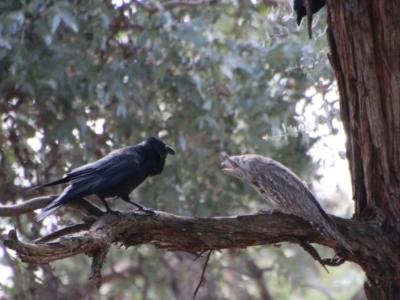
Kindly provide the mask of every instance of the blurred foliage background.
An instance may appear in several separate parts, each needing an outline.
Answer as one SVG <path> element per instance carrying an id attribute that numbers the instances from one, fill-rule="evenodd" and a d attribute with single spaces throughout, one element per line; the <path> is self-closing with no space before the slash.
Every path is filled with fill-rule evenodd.
<path id="1" fill-rule="evenodd" d="M 308 40 L 306 28 L 296 26 L 291 3 L 283 1 L 220 1 L 195 7 L 179 6 L 163 9 L 165 3 L 152 0 L 121 1 L 97 0 L 80 1 L 4 0 L 0 2 L 0 201 L 2 205 L 14 204 L 41 195 L 59 193 L 62 189 L 52 188 L 28 193 L 29 188 L 61 177 L 70 169 L 100 158 L 114 149 L 138 143 L 150 136 L 158 136 L 177 150 L 177 156 L 169 156 L 163 174 L 148 180 L 133 193 L 132 197 L 143 205 L 179 215 L 207 217 L 254 212 L 269 207 L 250 187 L 220 172 L 220 152 L 225 151 L 229 154 L 256 153 L 272 157 L 290 168 L 311 186 L 323 176 L 323 159 L 310 156 L 314 146 L 339 133 L 337 100 L 326 96 L 335 92 L 334 78 L 327 59 L 324 10 L 314 17 L 313 40 Z M 204 261 L 183 253 L 170 253 L 147 246 L 126 249 L 113 248 L 103 269 L 104 283 L 99 292 L 87 278 L 90 272 L 90 258 L 81 256 L 42 266 L 30 266 L 20 263 L 13 252 L 0 248 L 1 298 L 17 299 L 190 299 L 199 280 Z M 224 251 L 213 254 L 197 299 L 339 299 L 346 299 L 357 291 L 363 280 L 357 268 L 353 265 L 332 269 L 329 275 L 296 245 L 285 244 L 279 250 L 269 246 Z M 28 241 L 81 219 L 80 213 L 64 207 L 40 223 L 34 222 L 35 213 L 0 220 L 2 231 L 16 227 L 21 238 Z M 340 200 L 332 198 L 322 205 L 332 213 Z M 326 136 L 312 133 L 318 124 L 328 129 Z M 120 200 L 112 205 L 120 210 L 131 209 Z M 323 254 L 332 255 L 329 250 L 318 248 Z M 306 110 L 314 112 L 306 118 Z M 101 204 L 94 196 L 93 202 Z"/>

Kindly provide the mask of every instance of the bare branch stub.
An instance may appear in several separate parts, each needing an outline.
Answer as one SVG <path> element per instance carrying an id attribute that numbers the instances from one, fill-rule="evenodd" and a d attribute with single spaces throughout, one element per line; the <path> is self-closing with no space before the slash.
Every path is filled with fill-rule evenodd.
<path id="1" fill-rule="evenodd" d="M 92 233 L 88 231 L 84 231 L 79 233 L 62 237 L 56 241 L 49 242 L 41 244 L 29 243 L 25 243 L 19 240 L 15 230 L 11 230 L 8 234 L 0 236 L 2 243 L 8 248 L 16 251 L 19 257 L 23 262 L 31 264 L 46 264 L 54 261 L 84 253 L 91 257 L 96 251 L 109 246 L 106 242 L 102 240 L 102 237 Z"/>
<path id="2" fill-rule="evenodd" d="M 50 196 L 45 196 L 33 198 L 19 204 L 3 206 L 0 206 L 0 217 L 8 217 L 17 216 L 23 214 L 42 208 L 46 206 L 52 201 L 58 197 L 58 195 L 48 195 Z M 84 198 L 80 198 L 71 201 L 65 205 L 67 206 L 76 209 L 86 215 L 90 215 L 98 217 L 102 215 L 103 211 L 89 201 Z"/>
<path id="3" fill-rule="evenodd" d="M 102 281 L 101 270 L 106 258 L 107 254 L 109 250 L 109 247 L 100 249 L 95 253 L 94 254 L 91 269 L 91 274 L 89 278 L 95 281 L 97 289 L 99 289 L 101 285 Z"/>
<path id="4" fill-rule="evenodd" d="M 68 234 L 79 232 L 90 229 L 90 224 L 74 224 L 76 225 L 69 226 L 62 229 L 54 232 L 41 238 L 34 240 L 33 242 L 37 244 L 42 244 L 50 241 L 55 240 Z"/>
<path id="5" fill-rule="evenodd" d="M 35 240 L 33 242 L 37 244 L 44 243 L 50 241 L 55 240 L 68 234 L 71 234 L 79 232 L 86 230 L 89 230 L 94 223 L 94 222 L 98 220 L 98 218 L 94 216 L 90 215 L 91 216 L 84 216 L 82 219 L 83 223 L 79 224 L 75 224 L 61 229 L 42 237 Z"/>
<path id="6" fill-rule="evenodd" d="M 342 257 L 334 257 L 331 259 L 325 259 L 321 258 L 316 249 L 310 244 L 306 241 L 297 239 L 298 238 L 292 238 L 291 241 L 298 244 L 308 253 L 309 253 L 312 258 L 320 263 L 327 272 L 329 273 L 329 272 L 326 267 L 327 266 L 338 266 L 342 264 L 346 261 L 346 259 Z"/>

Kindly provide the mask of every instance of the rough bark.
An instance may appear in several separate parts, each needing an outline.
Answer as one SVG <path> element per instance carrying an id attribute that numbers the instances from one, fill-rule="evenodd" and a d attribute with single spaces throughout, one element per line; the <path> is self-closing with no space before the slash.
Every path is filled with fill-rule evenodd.
<path id="1" fill-rule="evenodd" d="M 398 0 L 368 0 L 364 1 L 352 0 L 327 0 L 328 18 L 328 38 L 331 52 L 330 58 L 338 83 L 340 95 L 341 116 L 347 136 L 347 154 L 349 162 L 355 203 L 355 218 L 377 222 L 382 228 L 381 236 L 389 233 L 398 235 L 400 227 L 400 151 L 399 143 L 400 133 L 400 8 Z M 400 268 L 398 257 L 371 257 L 359 262 L 370 281 L 364 285 L 368 299 L 396 299 L 400 293 Z M 396 239 L 385 244 L 375 243 L 375 248 L 398 249 L 398 241 Z M 381 259 L 387 260 L 386 265 Z"/>
<path id="2" fill-rule="evenodd" d="M 22 261 L 31 264 L 45 264 L 57 260 L 83 253 L 93 258 L 91 278 L 96 280 L 98 286 L 101 281 L 100 271 L 110 246 L 114 243 L 118 243 L 126 247 L 143 244 L 150 244 L 172 251 L 182 251 L 197 255 L 211 249 L 243 248 L 256 245 L 271 244 L 287 241 L 299 244 L 317 260 L 325 265 L 338 265 L 345 259 L 352 260 L 351 255 L 334 240 L 327 240 L 314 228 L 310 224 L 299 218 L 281 214 L 260 214 L 229 217 L 203 218 L 192 218 L 177 216 L 161 212 L 152 215 L 135 212 L 123 212 L 119 215 L 115 214 L 104 214 L 92 225 L 90 229 L 61 236 L 57 240 L 37 243 L 26 243 L 18 240 L 16 233 L 14 229 L 1 237 L 4 245 L 9 248 L 15 250 Z M 339 261 L 321 259 L 312 246 L 307 242 L 314 242 L 334 248 L 343 258 Z M 344 235 L 359 230 L 348 230 L 360 226 L 357 221 L 346 220 L 334 218 Z M 352 246 L 355 250 L 360 247 L 361 240 L 356 240 L 361 236 L 357 235 L 347 237 L 352 241 Z M 376 230 L 371 227 L 372 231 Z"/>
<path id="3" fill-rule="evenodd" d="M 233 248 L 245 248 L 250 246 L 290 242 L 298 244 L 314 258 L 322 264 L 336 266 L 347 260 L 362 265 L 368 264 L 370 268 L 377 270 L 382 276 L 375 278 L 372 284 L 381 284 L 384 273 L 380 270 L 392 269 L 394 261 L 400 263 L 400 253 L 395 248 L 376 247 L 376 242 L 380 245 L 386 245 L 392 242 L 399 244 L 400 240 L 399 235 L 388 233 L 382 236 L 379 224 L 375 223 L 368 223 L 355 220 L 347 220 L 332 216 L 342 235 L 349 241 L 354 253 L 350 253 L 333 239 L 326 239 L 312 226 L 307 222 L 297 217 L 276 213 L 272 214 L 268 213 L 227 217 L 201 218 L 193 218 L 178 216 L 157 211 L 154 215 L 133 211 L 116 214 L 103 214 L 94 222 L 85 223 L 89 228 L 82 226 L 79 232 L 68 234 L 62 231 L 51 235 L 56 241 L 46 237 L 35 243 L 27 243 L 19 241 L 15 231 L 11 231 L 1 237 L 4 245 L 9 248 L 15 250 L 22 261 L 31 264 L 44 264 L 83 253 L 93 258 L 91 278 L 95 280 L 98 286 L 101 284 L 101 268 L 108 252 L 114 242 L 126 247 L 143 244 L 149 244 L 171 251 L 182 251 L 197 255 L 209 250 L 215 250 Z M 341 259 L 322 259 L 309 243 L 317 243 L 334 249 Z"/>

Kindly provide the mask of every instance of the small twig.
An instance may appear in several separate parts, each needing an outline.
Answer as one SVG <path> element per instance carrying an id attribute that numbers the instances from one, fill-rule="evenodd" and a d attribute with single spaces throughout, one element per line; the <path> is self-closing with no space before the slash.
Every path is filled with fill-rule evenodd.
<path id="1" fill-rule="evenodd" d="M 201 284 L 203 280 L 206 268 L 208 264 L 208 263 L 211 253 L 214 250 L 209 250 L 209 252 L 205 263 L 203 269 L 201 277 L 197 287 L 196 288 L 195 292 L 194 293 L 193 298 L 194 300 L 196 296 Z"/>
<path id="2" fill-rule="evenodd" d="M 319 255 L 315 248 L 308 243 L 306 242 L 301 241 L 299 245 L 314 258 L 314 260 L 318 261 L 323 267 L 327 272 L 329 275 L 329 272 L 325 265 L 325 263 L 324 261 Z"/>
<path id="3" fill-rule="evenodd" d="M 208 251 L 206 250 L 204 250 L 200 252 L 193 260 L 193 262 L 197 260 L 198 258 L 202 257 L 202 255 L 206 252 Z"/>
<path id="4" fill-rule="evenodd" d="M 312 245 L 305 241 L 300 240 L 296 238 L 293 238 L 292 241 L 298 244 L 307 252 L 317 261 L 323 266 L 325 270 L 329 273 L 329 272 L 325 266 L 338 266 L 342 264 L 346 261 L 344 258 L 340 258 L 335 254 L 334 258 L 328 259 L 330 258 L 326 259 L 321 258 L 317 251 Z"/>
<path id="5" fill-rule="evenodd" d="M 83 224 L 76 224 L 62 229 L 54 232 L 38 239 L 32 241 L 33 243 L 38 244 L 45 243 L 49 241 L 54 240 L 63 236 L 81 231 L 90 229 L 91 224 L 87 224 L 81 223 Z"/>

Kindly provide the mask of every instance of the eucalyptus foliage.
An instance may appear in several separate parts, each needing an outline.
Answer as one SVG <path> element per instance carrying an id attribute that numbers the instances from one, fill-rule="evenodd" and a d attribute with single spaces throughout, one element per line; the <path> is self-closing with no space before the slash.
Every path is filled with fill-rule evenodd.
<path id="1" fill-rule="evenodd" d="M 301 134 L 296 137 L 264 140 L 263 135 L 281 136 L 289 126 L 297 126 L 296 117 L 302 116 L 296 106 L 299 102 L 310 103 L 307 91 L 334 80 L 327 59 L 323 19 L 313 29 L 317 40 L 308 41 L 305 30 L 297 28 L 290 3 L 274 6 L 268 2 L 224 1 L 192 7 L 177 5 L 171 8 L 163 8 L 163 2 L 151 1 L 44 1 L 40 0 L 24 1 L 3 0 L 0 6 L 0 140 L 1 167 L 0 172 L 0 200 L 4 206 L 26 200 L 40 194 L 27 192 L 27 188 L 58 178 L 70 169 L 100 158 L 113 149 L 138 143 L 148 136 L 160 136 L 177 150 L 177 156 L 169 157 L 163 174 L 147 181 L 132 196 L 145 206 L 182 215 L 207 217 L 252 212 L 267 206 L 249 187 L 220 173 L 220 156 L 222 151 L 232 154 L 257 153 L 275 158 L 289 167 L 306 181 L 312 181 L 315 168 L 307 154 L 315 139 L 307 139 Z M 161 299 L 163 294 L 175 297 L 169 281 L 164 280 L 168 273 L 165 262 L 173 254 L 157 253 L 155 249 L 126 251 L 119 248 L 108 259 L 113 266 L 123 260 L 140 261 L 142 277 L 131 279 L 139 284 L 112 283 L 100 292 L 110 298 L 117 287 L 150 299 Z M 43 274 L 64 274 L 69 279 L 57 279 L 64 285 L 86 282 L 88 261 L 81 258 L 84 264 L 59 261 L 55 272 L 46 267 L 39 273 L 25 266 L 16 266 L 17 262 L 4 252 L 1 264 L 11 265 L 12 274 L 19 270 L 33 281 L 23 285 L 24 290 L 35 286 L 41 294 Z M 57 227 L 56 220 L 62 225 L 70 219 L 79 220 L 79 214 L 64 208 L 54 217 L 46 228 L 34 221 L 33 214 L 1 220 L 3 228 L 16 223 L 24 238 L 31 239 Z M 226 297 L 227 279 L 218 272 L 210 271 L 216 279 L 218 298 Z M 12 296 L 21 293 L 12 289 L 18 285 L 18 276 L 10 276 L 7 293 Z M 280 258 L 280 250 L 268 250 L 276 258 L 268 260 L 271 265 Z M 188 276 L 187 267 L 176 268 L 180 276 Z M 129 210 L 120 200 L 112 206 Z M 249 288 L 247 292 L 257 297 L 259 291 Z M 42 193 L 56 193 L 62 190 L 49 189 Z M 257 255 L 254 249 L 245 255 Z M 233 300 L 236 296 L 231 291 L 228 296 Z"/>

